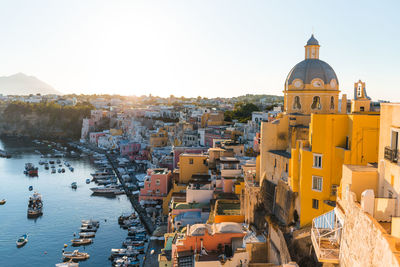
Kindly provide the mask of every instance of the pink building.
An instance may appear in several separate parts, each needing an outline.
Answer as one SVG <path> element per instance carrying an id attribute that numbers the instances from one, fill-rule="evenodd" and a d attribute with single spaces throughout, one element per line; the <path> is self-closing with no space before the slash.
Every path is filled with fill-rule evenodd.
<path id="1" fill-rule="evenodd" d="M 122 142 L 119 144 L 120 150 L 120 154 L 123 156 L 127 155 L 131 156 L 139 153 L 141 147 L 140 143 L 130 142 Z"/>
<path id="2" fill-rule="evenodd" d="M 172 178 L 172 172 L 165 168 L 159 168 L 157 169 L 148 169 L 146 178 L 144 182 L 144 187 L 140 191 L 139 197 L 139 201 L 144 200 L 161 200 L 166 197 L 170 189 Z"/>
<path id="3" fill-rule="evenodd" d="M 96 144 L 98 144 L 98 140 L 100 136 L 103 136 L 107 134 L 103 132 L 91 132 L 90 135 L 90 143 L 98 145 Z"/>

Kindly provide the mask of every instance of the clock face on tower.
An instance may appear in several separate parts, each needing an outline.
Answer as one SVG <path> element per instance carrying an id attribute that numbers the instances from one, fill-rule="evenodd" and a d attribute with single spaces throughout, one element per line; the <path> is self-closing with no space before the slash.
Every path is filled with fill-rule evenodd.
<path id="1" fill-rule="evenodd" d="M 313 84 L 314 87 L 321 87 L 322 85 L 320 81 L 314 81 Z"/>
<path id="2" fill-rule="evenodd" d="M 336 86 L 336 80 L 334 79 L 332 79 L 330 83 L 331 88 L 335 88 Z"/>
<path id="3" fill-rule="evenodd" d="M 302 85 L 303 84 L 302 81 L 298 80 L 296 81 L 295 81 L 294 85 L 296 88 L 300 88 Z"/>

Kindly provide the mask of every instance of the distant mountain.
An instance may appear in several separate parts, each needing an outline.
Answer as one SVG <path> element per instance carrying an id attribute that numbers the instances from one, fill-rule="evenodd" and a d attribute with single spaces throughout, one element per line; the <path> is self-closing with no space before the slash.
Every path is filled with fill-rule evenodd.
<path id="1" fill-rule="evenodd" d="M 24 95 L 35 94 L 39 93 L 43 95 L 48 94 L 62 94 L 51 86 L 33 76 L 29 76 L 23 73 L 19 73 L 9 76 L 4 76 L 0 77 L 0 94 L 7 95 Z"/>

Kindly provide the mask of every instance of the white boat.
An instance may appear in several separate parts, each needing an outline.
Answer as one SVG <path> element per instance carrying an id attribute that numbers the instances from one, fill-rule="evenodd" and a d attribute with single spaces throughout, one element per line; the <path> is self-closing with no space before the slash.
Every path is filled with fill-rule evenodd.
<path id="1" fill-rule="evenodd" d="M 18 240 L 16 242 L 17 247 L 21 247 L 23 246 L 28 242 L 28 238 L 27 234 L 23 234 L 25 235 L 20 236 Z"/>
<path id="2" fill-rule="evenodd" d="M 56 267 L 79 267 L 79 263 L 76 263 L 71 260 L 72 261 L 66 262 L 55 264 Z"/>
<path id="3" fill-rule="evenodd" d="M 120 186 L 112 185 L 108 186 L 100 187 L 90 188 L 94 194 L 103 195 L 118 195 L 123 194 L 125 193 L 123 189 L 120 188 Z"/>
<path id="4" fill-rule="evenodd" d="M 82 226 L 85 225 L 90 225 L 94 226 L 98 228 L 100 225 L 99 221 L 95 220 L 81 220 Z"/>
<path id="5" fill-rule="evenodd" d="M 83 232 L 95 232 L 97 231 L 97 227 L 90 225 L 82 225 L 84 226 L 80 227 L 80 231 Z"/>
<path id="6" fill-rule="evenodd" d="M 77 251 L 79 250 L 75 250 L 71 252 L 65 252 L 64 251 L 63 256 L 65 259 L 80 260 L 85 260 L 89 258 L 91 256 L 87 253 Z"/>

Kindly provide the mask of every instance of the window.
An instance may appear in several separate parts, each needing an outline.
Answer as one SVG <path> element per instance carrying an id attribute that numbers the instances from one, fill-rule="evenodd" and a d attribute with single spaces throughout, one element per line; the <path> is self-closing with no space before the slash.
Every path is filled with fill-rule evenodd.
<path id="1" fill-rule="evenodd" d="M 389 190 L 388 191 L 388 198 L 393 198 L 393 192 Z"/>
<path id="2" fill-rule="evenodd" d="M 295 96 L 293 105 L 293 109 L 301 109 L 300 97 L 299 96 Z"/>
<path id="3" fill-rule="evenodd" d="M 315 199 L 312 199 L 312 208 L 315 209 L 319 209 L 319 200 Z"/>
<path id="4" fill-rule="evenodd" d="M 332 184 L 331 187 L 331 196 L 337 196 L 337 191 L 338 185 L 334 184 Z"/>
<path id="5" fill-rule="evenodd" d="M 312 189 L 318 191 L 322 191 L 322 184 L 323 178 L 318 176 L 312 176 Z"/>
<path id="6" fill-rule="evenodd" d="M 159 194 L 160 192 L 160 190 L 158 189 L 156 189 L 156 193 Z"/>
<path id="7" fill-rule="evenodd" d="M 288 163 L 286 163 L 285 168 L 285 172 L 288 172 Z"/>
<path id="8" fill-rule="evenodd" d="M 363 112 L 364 112 L 365 108 L 364 110 L 364 107 L 360 107 L 360 111 Z"/>
<path id="9" fill-rule="evenodd" d="M 189 164 L 193 164 L 193 158 L 190 158 L 189 160 Z"/>
<path id="10" fill-rule="evenodd" d="M 150 188 L 151 184 L 149 182 L 148 184 L 148 188 Z"/>
<path id="11" fill-rule="evenodd" d="M 350 146 L 349 138 L 350 137 L 346 136 L 346 140 L 345 143 L 346 141 L 345 145 L 345 149 L 347 149 L 348 150 Z"/>
<path id="12" fill-rule="evenodd" d="M 397 131 L 393 131 L 392 129 L 391 134 L 391 149 L 396 150 L 398 149 L 398 133 Z"/>
<path id="13" fill-rule="evenodd" d="M 157 179 L 156 181 L 156 185 L 160 185 L 160 179 Z"/>
<path id="14" fill-rule="evenodd" d="M 203 162 L 204 165 L 207 165 L 207 159 L 204 159 Z"/>
<path id="15" fill-rule="evenodd" d="M 318 154 L 314 154 L 313 157 L 313 167 L 316 168 L 322 168 L 322 155 Z"/>
<path id="16" fill-rule="evenodd" d="M 335 109 L 334 97 L 332 95 L 331 99 L 330 106 L 331 109 Z"/>
<path id="17" fill-rule="evenodd" d="M 274 168 L 276 168 L 277 164 L 277 160 L 275 158 L 274 163 Z"/>
<path id="18" fill-rule="evenodd" d="M 320 102 L 320 98 L 319 96 L 315 96 L 314 98 L 313 96 L 313 102 L 311 108 L 314 109 L 321 109 L 321 107 L 322 107 Z"/>

